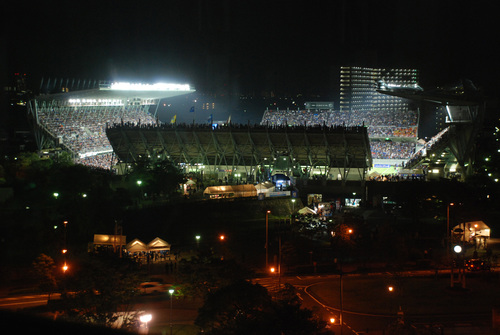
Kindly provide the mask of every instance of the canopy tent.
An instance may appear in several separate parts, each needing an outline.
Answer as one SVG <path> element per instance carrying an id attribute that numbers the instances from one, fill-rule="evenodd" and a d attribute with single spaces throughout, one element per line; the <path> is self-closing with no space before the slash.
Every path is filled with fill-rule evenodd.
<path id="1" fill-rule="evenodd" d="M 165 241 L 158 237 L 157 237 L 149 243 L 147 245 L 148 251 L 170 251 L 171 245 Z"/>
<path id="2" fill-rule="evenodd" d="M 310 208 L 306 206 L 307 207 L 304 207 L 297 212 L 302 215 L 313 214 L 318 214 L 315 211 Z"/>
<path id="3" fill-rule="evenodd" d="M 482 221 L 473 221 L 469 222 L 463 223 L 457 225 L 452 229 L 453 239 L 457 242 L 463 240 L 467 242 L 473 243 L 477 246 L 486 247 L 486 241 L 490 238 L 491 232 L 491 228 Z"/>
<path id="4" fill-rule="evenodd" d="M 211 198 L 221 198 L 244 197 L 250 197 L 257 196 L 257 190 L 255 186 L 251 184 L 245 184 L 243 185 L 229 185 L 213 186 L 207 187 L 204 191 L 204 195 L 208 195 Z"/>
<path id="5" fill-rule="evenodd" d="M 144 252 L 148 251 L 148 248 L 146 244 L 138 239 L 134 239 L 125 246 L 126 250 L 131 253 L 140 252 Z"/>
<path id="6" fill-rule="evenodd" d="M 267 194 L 275 190 L 275 186 L 272 182 L 268 181 L 262 183 L 260 183 L 254 186 L 256 187 L 257 193 L 258 194 L 262 193 Z"/>

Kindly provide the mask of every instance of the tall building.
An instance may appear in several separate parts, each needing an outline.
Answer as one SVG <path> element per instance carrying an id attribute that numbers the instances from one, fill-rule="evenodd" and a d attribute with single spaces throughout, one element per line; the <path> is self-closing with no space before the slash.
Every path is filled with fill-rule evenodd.
<path id="1" fill-rule="evenodd" d="M 380 85 L 384 85 L 389 87 L 408 88 L 413 88 L 418 87 L 418 72 L 414 69 L 389 69 L 377 68 L 355 67 L 341 67 L 340 80 L 340 111 L 403 111 L 408 109 L 408 101 L 402 98 L 388 95 L 376 92 Z"/>

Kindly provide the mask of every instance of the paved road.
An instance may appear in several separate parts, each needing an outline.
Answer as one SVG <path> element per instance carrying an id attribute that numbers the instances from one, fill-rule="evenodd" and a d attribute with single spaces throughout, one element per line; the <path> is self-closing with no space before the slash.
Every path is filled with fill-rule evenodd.
<path id="1" fill-rule="evenodd" d="M 21 295 L 2 297 L 0 299 L 0 309 L 17 310 L 35 307 L 47 304 L 48 298 L 48 294 L 31 294 L 29 295 Z M 51 295 L 51 299 L 58 299 L 60 295 L 58 294 Z"/>
<path id="2" fill-rule="evenodd" d="M 441 269 L 439 279 L 433 269 L 425 271 L 411 271 L 397 274 L 403 277 L 403 281 L 410 283 L 425 283 L 437 286 L 433 292 L 423 292 L 415 291 L 417 295 L 429 295 L 427 303 L 420 303 L 426 306 L 418 306 L 422 297 L 412 298 L 410 291 L 404 297 L 403 306 L 413 313 L 398 314 L 400 301 L 388 297 L 387 292 L 372 294 L 369 285 L 359 288 L 360 293 L 356 295 L 353 285 L 344 285 L 343 316 L 343 334 L 379 334 L 392 323 L 396 323 L 402 317 L 418 327 L 434 327 L 439 334 L 443 327 L 451 334 L 451 329 L 469 329 L 462 334 L 488 334 L 491 329 L 491 305 L 498 293 L 493 283 L 488 284 L 483 278 L 477 276 L 470 278 L 469 283 L 472 288 L 464 292 L 452 293 L 451 298 L 446 286 L 449 282 L 449 271 Z M 340 284 L 339 275 L 325 275 L 323 276 L 281 277 L 280 284 L 289 283 L 297 287 L 304 306 L 313 310 L 326 321 L 332 316 L 338 319 L 340 312 Z M 351 283 L 356 282 L 358 288 L 360 283 L 384 283 L 394 279 L 395 273 L 381 272 L 370 274 L 352 274 L 343 276 L 344 282 Z M 273 291 L 277 288 L 277 278 L 260 278 L 255 281 Z M 484 298 L 484 306 L 478 307 L 480 300 Z M 488 292 L 488 285 L 493 288 Z M 453 304 L 448 309 L 447 303 Z M 336 326 L 337 334 L 340 327 Z M 381 300 L 375 302 L 369 299 Z M 362 292 L 367 292 L 365 297 Z M 404 307 L 401 312 L 406 312 Z M 440 292 L 445 293 L 441 297 Z"/>

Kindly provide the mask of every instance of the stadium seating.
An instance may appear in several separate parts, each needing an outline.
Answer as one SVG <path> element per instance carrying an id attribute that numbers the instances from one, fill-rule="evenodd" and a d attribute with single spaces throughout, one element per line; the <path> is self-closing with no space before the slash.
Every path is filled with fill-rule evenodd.
<path id="1" fill-rule="evenodd" d="M 38 114 L 39 125 L 43 127 L 54 137 L 59 139 L 60 143 L 72 152 L 77 157 L 74 162 L 97 168 L 109 169 L 116 163 L 116 159 L 112 154 L 112 148 L 106 135 L 105 131 L 106 125 L 121 124 L 146 125 L 156 124 L 156 120 L 146 110 L 144 106 L 128 106 L 126 107 L 120 106 L 106 107 L 60 107 L 40 110 Z"/>
<path id="2" fill-rule="evenodd" d="M 306 126 L 314 126 L 318 125 L 333 126 L 341 125 L 348 126 L 367 126 L 372 154 L 373 159 L 408 159 L 415 151 L 415 142 L 418 130 L 418 115 L 416 111 L 383 112 L 361 111 L 352 111 L 352 112 L 328 110 L 281 110 L 266 110 L 261 121 L 261 125 L 276 126 L 295 126 L 299 125 Z M 387 138 L 394 139 L 412 139 L 409 141 L 402 142 L 398 141 L 382 141 Z"/>

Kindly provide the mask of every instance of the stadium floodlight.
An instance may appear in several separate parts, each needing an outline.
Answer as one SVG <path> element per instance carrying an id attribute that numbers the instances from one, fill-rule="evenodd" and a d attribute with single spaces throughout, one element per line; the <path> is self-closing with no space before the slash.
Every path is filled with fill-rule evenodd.
<path id="1" fill-rule="evenodd" d="M 151 84 L 133 83 L 125 82 L 115 82 L 110 84 L 110 90 L 122 90 L 145 91 L 190 91 L 190 85 L 188 84 L 159 83 Z"/>

